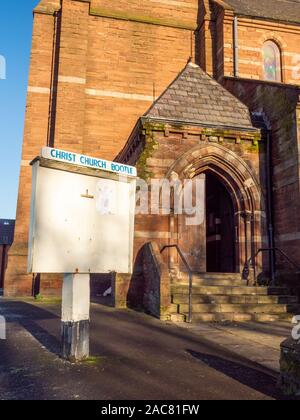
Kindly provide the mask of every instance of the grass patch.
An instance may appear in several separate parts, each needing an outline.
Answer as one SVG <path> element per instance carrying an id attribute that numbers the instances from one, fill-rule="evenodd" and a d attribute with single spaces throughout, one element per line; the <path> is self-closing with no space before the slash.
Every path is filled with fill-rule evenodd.
<path id="1" fill-rule="evenodd" d="M 62 300 L 61 298 L 57 297 L 45 297 L 41 295 L 37 295 L 34 299 L 36 303 L 51 304 L 61 304 Z"/>
<path id="2" fill-rule="evenodd" d="M 91 366 L 98 366 L 102 364 L 106 359 L 106 357 L 100 356 L 96 356 L 94 357 L 92 356 L 82 362 L 84 365 Z"/>

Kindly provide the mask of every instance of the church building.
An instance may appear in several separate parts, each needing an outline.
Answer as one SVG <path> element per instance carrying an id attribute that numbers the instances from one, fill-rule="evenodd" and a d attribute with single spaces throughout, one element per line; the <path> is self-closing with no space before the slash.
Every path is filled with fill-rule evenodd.
<path id="1" fill-rule="evenodd" d="M 162 319 L 187 319 L 189 314 L 189 269 L 193 274 L 193 319 L 202 321 L 249 320 L 269 321 L 286 318 L 299 309 L 300 247 L 300 1 L 293 0 L 41 0 L 35 10 L 24 138 L 14 244 L 10 249 L 4 287 L 5 296 L 30 296 L 38 288 L 41 295 L 56 295 L 61 293 L 62 276 L 37 273 L 32 277 L 27 274 L 28 239 L 31 187 L 31 162 L 46 146 L 137 166 L 139 178 L 150 186 L 153 180 L 169 180 L 172 185 L 190 180 L 201 187 L 199 208 L 204 212 L 200 224 L 186 223 L 186 214 L 166 210 L 161 200 L 158 212 L 136 214 L 134 249 L 134 274 L 129 276 L 119 273 L 111 277 L 116 307 L 137 306 Z"/>

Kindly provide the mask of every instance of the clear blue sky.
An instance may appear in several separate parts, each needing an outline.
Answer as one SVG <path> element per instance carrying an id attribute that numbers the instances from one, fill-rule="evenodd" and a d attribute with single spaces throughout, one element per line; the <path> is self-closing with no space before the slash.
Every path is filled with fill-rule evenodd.
<path id="1" fill-rule="evenodd" d="M 15 218 L 20 163 L 26 101 L 26 94 L 31 43 L 32 25 L 32 10 L 38 4 L 39 0 L 17 0 L 17 3 L 10 1 L 1 1 L 0 26 L 0 55 L 5 58 L 6 64 L 6 80 L 1 80 L 1 66 L 0 70 L 0 151 L 1 155 L 0 174 L 0 218 Z M 3 61 L 0 57 L 0 67 Z"/>

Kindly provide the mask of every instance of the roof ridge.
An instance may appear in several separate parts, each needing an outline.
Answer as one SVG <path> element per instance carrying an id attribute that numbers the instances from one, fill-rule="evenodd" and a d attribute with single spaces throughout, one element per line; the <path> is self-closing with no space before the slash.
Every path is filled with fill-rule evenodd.
<path id="1" fill-rule="evenodd" d="M 177 76 L 166 88 L 158 97 L 158 98 L 154 100 L 154 101 L 150 107 L 144 114 L 143 116 L 147 116 L 147 115 L 152 109 L 155 105 L 163 96 L 169 89 L 178 79 L 182 74 L 190 63 L 191 62 L 187 62 L 186 66 L 185 66 L 182 70 Z"/>
<path id="2" fill-rule="evenodd" d="M 238 99 L 207 73 L 199 66 L 193 63 L 188 63 L 173 81 L 155 101 L 144 115 L 144 117 L 173 121 L 181 121 L 183 122 L 226 127 L 230 126 L 253 129 L 249 109 Z"/>
<path id="3" fill-rule="evenodd" d="M 300 19 L 299 10 L 300 0 L 250 0 L 211 0 L 220 5 L 222 2 L 231 7 L 234 14 L 245 17 L 279 22 L 300 25 Z"/>

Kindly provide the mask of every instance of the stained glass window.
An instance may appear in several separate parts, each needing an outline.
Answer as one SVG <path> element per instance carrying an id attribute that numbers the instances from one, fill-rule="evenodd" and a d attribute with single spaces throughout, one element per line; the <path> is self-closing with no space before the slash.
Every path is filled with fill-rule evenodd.
<path id="1" fill-rule="evenodd" d="M 276 43 L 272 41 L 266 41 L 263 47 L 263 60 L 264 80 L 271 81 L 280 82 L 282 81 L 281 66 L 281 55 L 280 50 Z"/>

